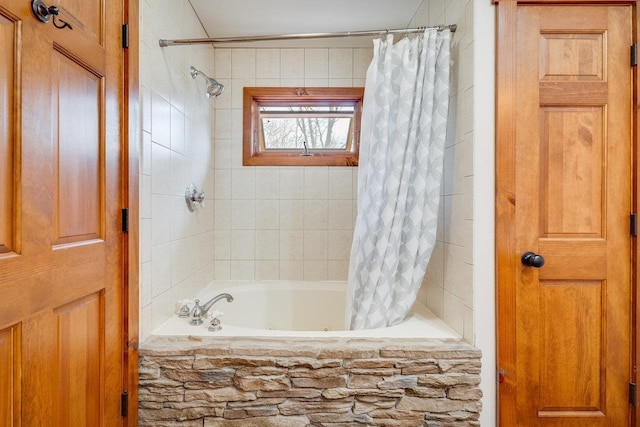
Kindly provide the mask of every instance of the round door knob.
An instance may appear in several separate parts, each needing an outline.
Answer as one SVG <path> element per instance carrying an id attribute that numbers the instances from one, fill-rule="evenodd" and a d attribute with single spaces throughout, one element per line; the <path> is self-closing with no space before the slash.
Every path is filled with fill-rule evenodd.
<path id="1" fill-rule="evenodd" d="M 539 268 L 543 266 L 545 262 L 544 256 L 533 253 L 529 251 L 524 253 L 521 258 L 521 261 L 523 265 L 531 267 Z"/>

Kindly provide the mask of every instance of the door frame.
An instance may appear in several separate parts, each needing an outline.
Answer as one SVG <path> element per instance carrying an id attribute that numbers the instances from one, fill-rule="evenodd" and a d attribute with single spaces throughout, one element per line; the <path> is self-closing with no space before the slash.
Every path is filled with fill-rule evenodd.
<path id="1" fill-rule="evenodd" d="M 123 24 L 128 24 L 128 47 L 123 50 L 123 97 L 121 117 L 122 150 L 123 156 L 121 176 L 122 180 L 122 209 L 128 209 L 128 231 L 122 234 L 123 272 L 123 345 L 123 390 L 127 391 L 126 402 L 128 411 L 121 424 L 131 427 L 138 426 L 138 357 L 139 335 L 139 169 L 141 132 L 140 127 L 139 76 L 139 0 L 124 0 Z"/>
<path id="2" fill-rule="evenodd" d="M 632 5 L 633 43 L 638 43 L 638 33 L 640 29 L 640 19 L 638 15 L 638 1 L 592 0 L 493 0 L 496 10 L 496 171 L 495 204 L 496 319 L 497 422 L 499 426 L 507 427 L 516 425 L 517 415 L 515 410 L 517 385 L 511 373 L 516 371 L 516 340 L 515 305 L 516 298 L 514 281 L 520 260 L 513 246 L 515 242 L 515 176 L 516 84 L 516 54 L 517 10 L 519 3 L 544 5 L 563 4 L 587 5 L 591 4 Z M 637 303 L 640 298 L 637 269 L 640 258 L 637 237 L 631 237 L 631 258 L 632 263 L 631 282 L 633 299 L 630 303 L 632 320 L 630 325 L 631 343 L 630 381 L 637 383 L 637 358 L 640 353 L 640 343 L 636 336 L 640 324 L 639 307 Z M 638 108 L 640 93 L 638 82 L 638 66 L 632 68 L 633 117 L 632 144 L 632 212 L 639 212 L 638 190 L 640 186 L 640 178 L 638 156 L 640 149 L 638 134 L 640 119 Z M 636 405 L 630 407 L 630 425 L 640 427 L 640 420 L 636 416 Z"/>

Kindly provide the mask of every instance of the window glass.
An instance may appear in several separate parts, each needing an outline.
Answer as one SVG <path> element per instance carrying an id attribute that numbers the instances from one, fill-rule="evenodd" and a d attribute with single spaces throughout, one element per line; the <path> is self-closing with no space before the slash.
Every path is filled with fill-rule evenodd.
<path id="1" fill-rule="evenodd" d="M 263 106 L 260 110 L 260 114 L 265 150 L 280 149 L 304 149 L 313 150 L 317 149 L 344 150 L 348 148 L 351 141 L 352 123 L 355 112 L 353 106 L 338 106 L 334 107 L 324 106 L 290 106 L 284 108 L 280 106 L 273 107 Z"/>

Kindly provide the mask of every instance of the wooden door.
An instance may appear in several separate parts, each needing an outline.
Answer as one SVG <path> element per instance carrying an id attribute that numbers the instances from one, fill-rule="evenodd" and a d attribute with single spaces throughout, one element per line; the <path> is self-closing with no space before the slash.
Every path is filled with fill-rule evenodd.
<path id="1" fill-rule="evenodd" d="M 498 140 L 498 276 L 500 400 L 500 425 L 505 427 L 522 426 L 628 426 L 630 411 L 628 392 L 631 375 L 631 236 L 630 229 L 632 166 L 632 71 L 629 54 L 632 38 L 632 8 L 628 6 L 590 6 L 518 5 L 508 3 L 512 19 L 502 19 L 501 25 L 510 27 L 512 37 L 499 49 Z M 544 266 L 524 266 L 521 256 L 529 251 L 544 257 Z M 501 31 L 500 44 L 508 34 Z M 506 74 L 506 82 L 499 79 Z"/>
<path id="2" fill-rule="evenodd" d="M 52 23 L 39 22 L 31 8 L 31 0 L 1 0 L 0 5 L 0 426 L 114 426 L 122 424 L 120 405 L 123 377 L 122 235 L 120 221 L 122 202 L 122 148 L 121 111 L 123 100 L 121 29 L 124 2 L 93 0 L 44 0 L 59 8 L 58 25 L 67 22 L 72 28 L 57 29 Z"/>

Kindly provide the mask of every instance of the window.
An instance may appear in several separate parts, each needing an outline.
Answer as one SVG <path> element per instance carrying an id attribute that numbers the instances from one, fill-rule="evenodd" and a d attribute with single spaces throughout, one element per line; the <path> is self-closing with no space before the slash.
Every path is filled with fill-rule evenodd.
<path id="1" fill-rule="evenodd" d="M 266 88 L 246 87 L 244 91 L 243 165 L 323 166 L 357 166 L 363 88 Z"/>

